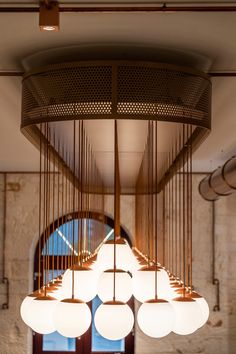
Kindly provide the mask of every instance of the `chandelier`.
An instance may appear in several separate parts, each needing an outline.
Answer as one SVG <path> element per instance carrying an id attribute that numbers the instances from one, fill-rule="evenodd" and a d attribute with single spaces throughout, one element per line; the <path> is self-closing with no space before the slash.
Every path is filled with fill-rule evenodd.
<path id="1" fill-rule="evenodd" d="M 209 315 L 209 308 L 205 299 L 193 290 L 192 265 L 192 152 L 210 127 L 210 81 L 206 75 L 189 69 L 151 63 L 105 61 L 66 64 L 36 70 L 25 75 L 23 83 L 22 130 L 40 149 L 39 208 L 39 277 L 38 290 L 26 296 L 21 305 L 21 316 L 24 322 L 37 333 L 48 334 L 57 331 L 63 336 L 72 338 L 82 336 L 91 325 L 92 316 L 88 304 L 97 294 L 103 302 L 97 310 L 94 319 L 97 331 L 104 337 L 111 340 L 121 339 L 129 334 L 134 324 L 134 315 L 127 302 L 133 296 L 141 303 L 137 316 L 138 325 L 145 334 L 154 338 L 161 338 L 173 332 L 179 335 L 191 334 L 206 323 Z M 99 172 L 84 127 L 84 119 L 113 118 L 114 122 L 114 239 L 104 242 L 104 229 L 95 229 L 96 245 L 87 244 L 88 228 L 81 222 L 76 226 L 75 217 L 71 219 L 71 228 L 64 240 L 70 247 L 70 252 L 64 259 L 63 274 L 59 276 L 59 263 L 50 280 L 49 275 L 50 264 L 47 240 L 51 233 L 59 232 L 59 223 L 55 222 L 65 210 L 71 210 L 71 215 L 88 217 L 91 210 L 104 207 L 104 194 L 106 189 Z M 124 119 L 148 119 L 148 136 L 136 186 L 136 243 L 133 250 L 120 235 L 120 189 L 117 122 Z M 170 151 L 161 170 L 158 156 L 158 121 L 177 122 L 179 127 Z M 67 148 L 62 137 L 58 137 L 57 121 L 72 121 L 72 144 Z M 42 247 L 45 247 L 44 263 L 40 263 Z M 43 232 L 43 245 L 41 237 Z"/>

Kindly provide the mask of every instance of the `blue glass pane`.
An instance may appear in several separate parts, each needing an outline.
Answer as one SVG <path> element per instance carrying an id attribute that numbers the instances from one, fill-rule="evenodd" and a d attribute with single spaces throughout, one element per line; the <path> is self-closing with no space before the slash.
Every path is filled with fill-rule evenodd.
<path id="1" fill-rule="evenodd" d="M 92 352 L 124 352 L 125 350 L 125 339 L 113 341 L 112 340 L 108 340 L 101 336 L 97 331 L 93 320 L 92 325 Z M 93 319 L 97 308 L 101 305 L 101 300 L 97 297 L 93 300 L 92 305 L 92 311 Z"/>
<path id="2" fill-rule="evenodd" d="M 81 225 L 83 225 L 84 235 L 84 241 L 86 238 L 87 242 L 88 249 L 90 249 L 92 235 L 94 235 L 94 228 L 96 231 L 99 223 L 101 228 L 101 222 L 96 220 L 88 219 L 84 219 L 80 220 L 76 219 L 76 220 L 69 221 L 62 225 L 51 234 L 46 243 L 42 251 L 43 255 L 70 255 L 72 254 L 73 238 L 73 231 L 74 233 L 74 253 L 77 257 L 78 245 L 78 231 L 81 230 Z M 109 225 L 105 225 L 105 235 L 108 235 L 111 229 Z M 113 238 L 113 234 L 111 234 L 110 239 Z"/>
<path id="3" fill-rule="evenodd" d="M 73 229 L 74 231 L 74 239 L 75 245 L 74 249 L 77 250 L 78 248 L 78 220 L 75 220 L 74 225 L 73 227 L 73 221 L 70 221 L 62 225 L 57 229 L 54 232 L 47 241 L 46 245 L 43 250 L 42 254 L 45 255 L 46 253 L 50 255 L 54 254 L 55 255 L 71 255 L 72 253 L 73 237 Z"/>
<path id="4" fill-rule="evenodd" d="M 43 351 L 60 351 L 71 352 L 75 352 L 76 348 L 76 340 L 73 338 L 67 338 L 62 336 L 57 332 L 53 332 L 53 333 L 45 335 L 43 335 Z"/>
<path id="5" fill-rule="evenodd" d="M 57 277 L 57 275 L 59 276 L 64 273 L 64 270 L 57 270 L 59 271 L 55 270 L 54 271 L 50 270 L 47 270 L 49 271 L 44 271 L 43 273 L 44 277 L 43 279 L 47 281 L 45 282 L 49 282 L 51 281 Z"/>

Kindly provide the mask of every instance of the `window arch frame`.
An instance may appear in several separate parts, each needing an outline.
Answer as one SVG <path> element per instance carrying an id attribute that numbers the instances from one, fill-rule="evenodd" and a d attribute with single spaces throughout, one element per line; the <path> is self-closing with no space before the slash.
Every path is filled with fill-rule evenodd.
<path id="1" fill-rule="evenodd" d="M 45 244 L 52 234 L 55 229 L 61 226 L 65 223 L 72 220 L 77 219 L 89 219 L 98 221 L 103 222 L 109 226 L 114 229 L 114 220 L 110 216 L 100 213 L 96 211 L 79 211 L 65 214 L 52 222 L 45 230 L 41 235 L 39 243 L 39 240 L 35 249 L 34 260 L 34 290 L 37 290 L 38 286 L 39 256 L 39 244 L 42 250 Z M 132 331 L 125 339 L 125 351 L 120 353 L 116 351 L 114 352 L 92 352 L 92 325 L 89 329 L 81 338 L 76 338 L 76 348 L 75 352 L 55 351 L 43 351 L 42 347 L 43 345 L 43 335 L 36 333 L 33 334 L 33 354 L 69 354 L 67 353 L 81 354 L 134 354 L 134 332 Z M 120 230 L 120 236 L 127 240 L 127 241 L 131 247 L 132 243 L 128 234 L 125 229 L 121 225 Z M 133 296 L 128 303 L 132 310 L 134 311 L 134 301 Z M 49 267 L 52 268 L 52 256 L 49 256 Z M 44 256 L 41 253 L 40 260 L 41 264 L 42 264 Z M 59 255 L 59 264 L 61 264 L 62 255 Z M 88 304 L 91 310 L 92 308 L 92 301 Z M 41 287 L 43 284 L 43 278 L 41 274 Z M 56 270 L 56 263 L 54 263 L 54 267 Z M 54 257 L 54 262 L 56 262 L 56 257 Z"/>

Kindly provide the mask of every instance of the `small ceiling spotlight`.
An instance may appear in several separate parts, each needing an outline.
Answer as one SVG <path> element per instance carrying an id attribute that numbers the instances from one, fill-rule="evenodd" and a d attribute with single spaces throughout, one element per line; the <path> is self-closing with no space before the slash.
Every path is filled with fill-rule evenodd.
<path id="1" fill-rule="evenodd" d="M 39 22 L 39 26 L 41 31 L 59 31 L 59 6 L 57 2 L 51 1 L 45 1 L 40 3 Z"/>

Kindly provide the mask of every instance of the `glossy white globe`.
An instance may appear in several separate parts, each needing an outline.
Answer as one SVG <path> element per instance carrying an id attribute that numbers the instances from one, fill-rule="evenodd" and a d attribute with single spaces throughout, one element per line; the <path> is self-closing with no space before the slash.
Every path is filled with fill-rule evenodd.
<path id="1" fill-rule="evenodd" d="M 55 306 L 53 314 L 53 321 L 56 329 L 61 335 L 69 338 L 73 338 L 78 337 L 82 335 L 87 331 L 90 326 L 91 322 L 91 312 L 87 304 L 76 299 L 66 299 L 61 301 Z"/>
<path id="2" fill-rule="evenodd" d="M 178 289 L 175 289 L 170 287 L 168 291 L 166 293 L 164 298 L 169 301 L 173 300 L 174 298 L 178 297 L 178 292 L 177 294 Z"/>
<path id="3" fill-rule="evenodd" d="M 137 320 L 140 328 L 147 336 L 155 338 L 161 338 L 168 335 L 172 331 L 174 324 L 174 311 L 172 305 L 168 302 L 164 300 L 154 300 L 149 302 L 143 303 L 140 307 L 138 311 Z"/>
<path id="4" fill-rule="evenodd" d="M 166 295 L 165 299 L 169 301 L 173 300 L 175 298 L 179 297 L 179 296 L 184 294 L 184 291 L 181 283 L 174 282 L 176 283 L 170 282 L 170 286 L 169 290 Z"/>
<path id="5" fill-rule="evenodd" d="M 131 298 L 132 294 L 132 280 L 130 275 L 126 272 L 122 270 L 117 269 L 115 273 L 115 290 L 116 300 L 126 303 Z M 102 302 L 112 301 L 113 297 L 113 291 L 114 275 L 114 271 L 113 269 L 103 272 L 101 275 L 98 282 L 98 295 Z"/>
<path id="6" fill-rule="evenodd" d="M 26 296 L 22 302 L 21 304 L 20 311 L 21 317 L 25 324 L 29 326 L 30 326 L 29 321 L 29 308 L 31 303 L 35 298 L 36 296 L 32 294 L 31 294 L 27 296 Z"/>
<path id="7" fill-rule="evenodd" d="M 131 249 L 127 243 L 122 239 L 118 239 L 116 242 L 116 267 L 123 270 L 132 272 L 137 269 L 138 269 L 139 266 L 137 261 Z M 114 267 L 114 241 L 109 241 L 102 245 L 102 246 L 98 252 L 97 259 L 97 264 L 100 269 L 104 271 L 105 270 L 110 269 Z"/>
<path id="8" fill-rule="evenodd" d="M 83 264 L 84 267 L 88 267 L 89 268 L 95 272 L 97 272 L 97 276 L 99 277 L 103 270 L 99 268 L 97 261 L 97 256 L 95 257 L 91 257 L 93 258 L 89 259 L 85 262 Z"/>
<path id="9" fill-rule="evenodd" d="M 185 297 L 180 297 L 173 299 L 171 303 L 174 309 L 175 317 L 174 325 L 173 328 L 173 332 L 179 335 L 188 335 L 196 331 L 199 327 L 200 320 L 201 316 L 201 311 L 200 307 L 196 301 L 192 299 Z"/>
<path id="10" fill-rule="evenodd" d="M 62 275 L 62 280 L 63 282 L 63 278 L 68 274 L 66 273 L 70 272 L 70 271 L 69 267 L 68 269 L 66 269 L 64 273 Z"/>
<path id="11" fill-rule="evenodd" d="M 207 321 L 209 317 L 209 313 L 210 313 L 208 304 L 206 300 L 202 296 L 195 292 L 191 292 L 189 295 L 189 297 L 193 298 L 198 304 L 200 306 L 201 312 L 200 320 L 199 324 L 199 328 L 203 326 Z"/>
<path id="12" fill-rule="evenodd" d="M 48 296 L 42 296 L 34 299 L 29 305 L 28 324 L 35 332 L 42 334 L 49 334 L 55 331 L 55 326 L 53 320 L 53 313 L 54 309 L 58 302 L 55 298 Z"/>
<path id="13" fill-rule="evenodd" d="M 196 301 L 199 305 L 201 309 L 202 313 L 201 322 L 200 320 L 199 328 L 203 326 L 208 320 L 210 311 L 209 312 L 209 307 L 207 302 L 202 296 L 201 298 L 197 298 L 195 299 Z"/>
<path id="14" fill-rule="evenodd" d="M 49 286 L 49 288 L 47 290 L 47 294 L 53 297 L 59 301 L 62 300 L 63 296 L 62 290 L 62 286 Z"/>
<path id="15" fill-rule="evenodd" d="M 91 301 L 97 294 L 97 287 L 99 274 L 89 268 L 85 267 L 76 267 L 74 271 L 74 289 L 75 298 L 87 302 Z M 73 270 L 69 270 L 63 277 L 62 284 L 62 290 L 63 298 L 72 298 L 72 278 Z"/>
<path id="16" fill-rule="evenodd" d="M 171 290 L 169 283 L 169 278 L 165 270 L 161 269 L 155 272 L 154 267 L 144 267 L 134 273 L 132 278 L 133 294 L 136 299 L 141 302 L 145 302 L 154 298 L 155 298 L 155 276 L 157 276 L 157 281 L 158 297 L 163 299 L 167 299 Z"/>
<path id="17" fill-rule="evenodd" d="M 108 303 L 101 304 L 97 310 L 95 314 L 94 320 L 95 326 L 100 335 L 107 339 L 112 340 L 119 340 L 127 336 L 131 331 L 133 327 L 134 323 L 134 317 L 132 311 L 128 305 L 120 302 L 106 302 Z"/>
<path id="18" fill-rule="evenodd" d="M 94 271 L 100 272 L 101 273 L 100 269 L 99 269 L 97 261 L 94 261 L 93 263 L 92 261 L 89 267 Z"/>

